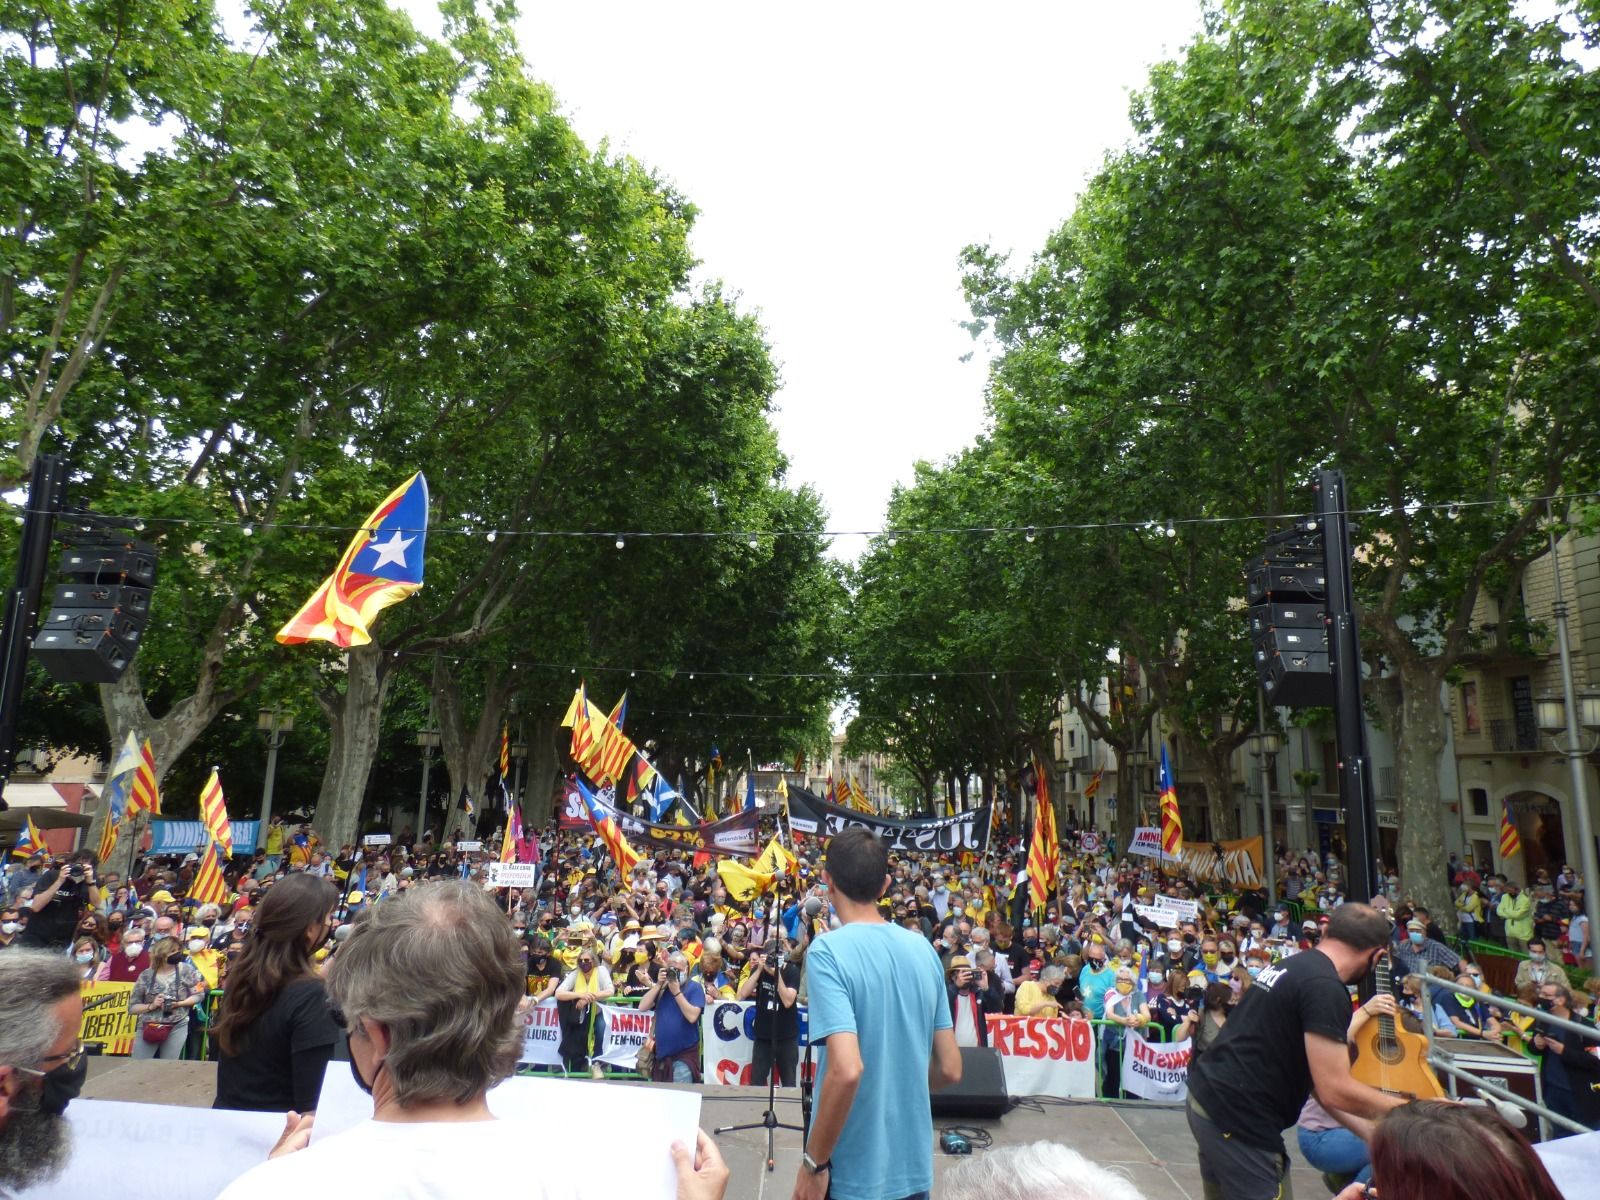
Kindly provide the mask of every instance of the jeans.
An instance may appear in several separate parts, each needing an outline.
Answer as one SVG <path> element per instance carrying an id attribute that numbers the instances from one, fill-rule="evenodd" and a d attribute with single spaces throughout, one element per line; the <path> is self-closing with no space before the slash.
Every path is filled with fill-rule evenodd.
<path id="1" fill-rule="evenodd" d="M 675 1084 L 694 1084 L 694 1075 L 688 1064 L 682 1061 L 673 1061 L 672 1066 L 672 1073 L 671 1082 Z"/>
<path id="2" fill-rule="evenodd" d="M 1352 1131 L 1343 1127 L 1322 1131 L 1312 1131 L 1302 1127 L 1297 1130 L 1298 1144 L 1306 1160 L 1319 1171 L 1346 1178 L 1346 1182 L 1367 1183 L 1371 1177 L 1371 1167 L 1367 1143 Z"/>

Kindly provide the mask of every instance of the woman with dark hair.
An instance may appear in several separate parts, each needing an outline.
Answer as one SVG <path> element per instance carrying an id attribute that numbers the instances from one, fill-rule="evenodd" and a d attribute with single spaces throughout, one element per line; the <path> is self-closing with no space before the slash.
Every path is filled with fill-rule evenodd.
<path id="1" fill-rule="evenodd" d="M 215 1108 L 306 1113 L 316 1109 L 325 1068 L 340 1038 L 329 1013 L 322 982 L 315 972 L 312 955 L 327 939 L 339 895 L 332 881 L 307 874 L 293 874 L 271 887 L 257 907 L 240 955 L 228 967 L 225 991 L 213 1032 L 220 1053 Z"/>
<path id="2" fill-rule="evenodd" d="M 1371 1141 L 1372 1190 L 1385 1200 L 1563 1200 L 1563 1195 L 1525 1138 L 1488 1107 L 1441 1101 L 1418 1101 L 1394 1109 L 1378 1123 Z M 1363 1184 L 1353 1184 L 1337 1195 L 1336 1200 L 1362 1200 L 1369 1195 Z"/>

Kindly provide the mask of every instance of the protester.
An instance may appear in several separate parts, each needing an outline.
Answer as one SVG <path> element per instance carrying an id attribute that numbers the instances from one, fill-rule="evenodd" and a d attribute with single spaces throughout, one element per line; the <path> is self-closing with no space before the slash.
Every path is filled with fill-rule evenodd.
<path id="1" fill-rule="evenodd" d="M 188 1032 L 191 1010 L 204 997 L 205 985 L 197 970 L 188 962 L 180 959 L 181 949 L 173 937 L 156 938 L 149 951 L 150 967 L 141 973 L 129 995 L 128 1010 L 136 1019 L 131 1055 L 135 1059 L 177 1060 L 182 1055 Z"/>
<path id="2" fill-rule="evenodd" d="M 330 965 L 327 981 L 332 1017 L 348 1034 L 351 1076 L 372 1099 L 372 1119 L 262 1164 L 232 1183 L 218 1200 L 272 1200 L 324 1192 L 331 1181 L 369 1177 L 376 1163 L 393 1172 L 395 1186 L 382 1194 L 447 1200 L 498 1195 L 537 1197 L 569 1194 L 546 1186 L 527 1160 L 531 1130 L 522 1123 L 497 1121 L 487 1103 L 488 1090 L 513 1074 L 521 1041 L 518 1008 L 525 994 L 525 978 L 506 917 L 480 889 L 465 883 L 441 883 L 416 891 L 404 901 L 377 905 L 362 917 Z M 718 1200 L 726 1189 L 727 1169 L 711 1140 L 701 1133 L 693 1155 L 682 1145 L 673 1148 L 680 1200 Z"/>
<path id="3" fill-rule="evenodd" d="M 323 985 L 314 968 L 312 955 L 326 939 L 339 893 L 331 882 L 303 873 L 290 875 L 270 888 L 259 906 L 240 955 L 228 968 L 226 986 L 212 1034 L 219 1051 L 216 1108 L 305 1113 L 315 1111 L 325 1070 L 340 1037 L 328 1013 Z"/>
<path id="4" fill-rule="evenodd" d="M 592 1052 L 594 1005 L 614 995 L 615 991 L 609 972 L 599 959 L 586 936 L 575 953 L 573 969 L 561 982 L 555 993 L 561 1016 L 561 1053 L 566 1072 L 580 1074 L 589 1068 L 589 1057 Z M 591 1070 L 595 1078 L 604 1078 L 603 1068 L 596 1062 Z"/>
<path id="5" fill-rule="evenodd" d="M 82 918 L 98 902 L 99 894 L 95 882 L 95 854 L 90 851 L 78 851 L 60 866 L 47 871 L 33 884 L 33 895 L 27 906 L 31 911 L 30 919 L 20 935 L 21 945 L 66 951 Z"/>
<path id="6" fill-rule="evenodd" d="M 63 1115 L 69 1102 L 78 1095 L 86 1076 L 83 1049 L 77 1038 L 82 1019 L 81 984 L 75 964 L 59 954 L 19 947 L 0 956 L 0 1195 L 21 1191 L 53 1179 L 64 1168 L 71 1152 L 70 1129 Z"/>
<path id="7" fill-rule="evenodd" d="M 877 904 L 891 881 L 885 845 L 865 827 L 854 826 L 835 834 L 828 845 L 824 878 L 842 926 L 817 940 L 807 954 L 811 1042 L 820 1045 L 814 1116 L 794 1188 L 795 1200 L 820 1200 L 829 1193 L 840 1198 L 912 1196 L 932 1190 L 932 1132 L 928 1092 L 960 1081 L 962 1059 L 955 1043 L 940 962 L 926 939 L 885 921 Z"/>
<path id="8" fill-rule="evenodd" d="M 690 978 L 688 958 L 678 951 L 668 956 L 666 969 L 653 987 L 644 996 L 639 1005 L 640 1011 L 657 1011 L 654 1038 L 655 1056 L 651 1078 L 656 1082 L 699 1083 L 701 1078 L 699 1055 L 699 1020 L 706 1004 L 706 992 L 702 984 Z"/>
<path id="9" fill-rule="evenodd" d="M 1487 1107 L 1430 1100 L 1416 1102 L 1397 1109 L 1378 1124 L 1371 1140 L 1372 1190 L 1359 1181 L 1340 1192 L 1335 1200 L 1543 1200 L 1574 1200 L 1563 1196 L 1526 1139 L 1495 1112 Z"/>
<path id="10" fill-rule="evenodd" d="M 1578 1034 L 1537 1021 L 1531 1047 L 1540 1055 L 1540 1076 L 1545 1104 L 1553 1111 L 1591 1129 L 1600 1128 L 1600 1059 L 1588 1051 L 1594 1042 L 1586 1042 Z M 1554 1017 L 1569 1021 L 1576 1020 L 1571 1005 L 1572 997 L 1565 981 L 1551 978 L 1538 985 L 1537 1007 Z M 1555 1136 L 1569 1136 L 1571 1130 L 1553 1129 Z"/>
<path id="11" fill-rule="evenodd" d="M 799 1025 L 797 1005 L 802 968 L 787 939 L 781 935 L 776 935 L 749 952 L 750 969 L 739 987 L 738 999 L 755 1001 L 751 1083 L 759 1087 L 768 1084 L 775 1066 L 780 1086 L 791 1087 L 796 1083 Z"/>

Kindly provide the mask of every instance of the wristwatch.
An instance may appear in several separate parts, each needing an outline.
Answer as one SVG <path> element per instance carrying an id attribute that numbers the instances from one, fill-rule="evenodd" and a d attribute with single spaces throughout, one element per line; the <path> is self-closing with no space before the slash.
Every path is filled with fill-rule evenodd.
<path id="1" fill-rule="evenodd" d="M 819 1164 L 808 1151 L 802 1153 L 802 1164 L 810 1174 L 815 1175 L 831 1169 L 831 1159 Z"/>

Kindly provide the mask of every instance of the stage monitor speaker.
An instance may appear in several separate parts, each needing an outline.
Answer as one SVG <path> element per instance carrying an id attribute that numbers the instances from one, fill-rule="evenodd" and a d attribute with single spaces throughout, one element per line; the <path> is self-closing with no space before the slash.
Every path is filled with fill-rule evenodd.
<path id="1" fill-rule="evenodd" d="M 931 1113 L 937 1117 L 962 1117 L 999 1118 L 1007 1112 L 1010 1106 L 1004 1077 L 1002 1061 L 998 1050 L 987 1047 L 964 1047 L 960 1050 L 962 1062 L 962 1076 L 959 1084 L 931 1093 Z"/>

